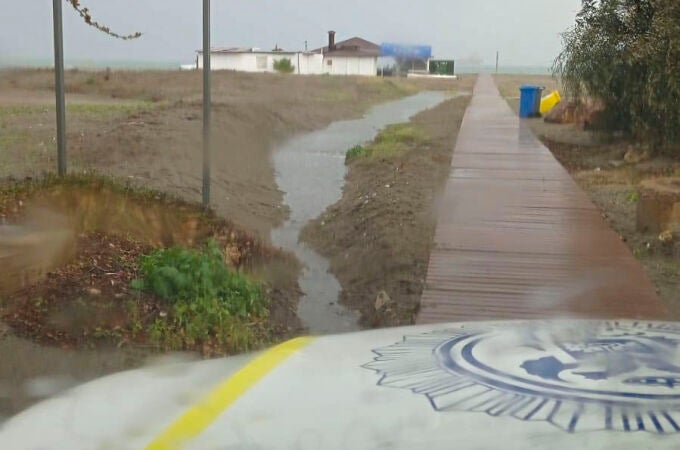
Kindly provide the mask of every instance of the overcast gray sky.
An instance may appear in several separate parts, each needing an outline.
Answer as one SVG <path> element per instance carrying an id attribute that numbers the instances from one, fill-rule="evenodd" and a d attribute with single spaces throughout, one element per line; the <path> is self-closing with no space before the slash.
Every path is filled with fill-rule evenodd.
<path id="1" fill-rule="evenodd" d="M 560 48 L 560 33 L 573 24 L 581 0 L 348 0 L 338 1 L 316 0 L 213 0 L 213 46 L 251 46 L 271 49 L 275 45 L 292 50 L 302 49 L 306 39 L 312 49 L 326 43 L 326 32 L 331 29 L 337 30 L 339 40 L 357 35 L 377 43 L 390 42 L 431 44 L 436 56 L 461 59 L 477 56 L 487 64 L 494 63 L 496 50 L 500 50 L 502 63 L 506 65 L 550 65 Z M 95 18 L 121 33 L 140 31 L 145 34 L 140 40 L 128 42 L 116 41 L 85 25 L 72 9 L 64 3 L 65 50 L 67 61 L 105 61 L 192 62 L 195 50 L 201 46 L 201 0 L 81 0 L 82 4 L 90 8 Z M 49 61 L 52 55 L 52 0 L 17 0 L 0 15 L 0 61 L 24 59 Z"/>

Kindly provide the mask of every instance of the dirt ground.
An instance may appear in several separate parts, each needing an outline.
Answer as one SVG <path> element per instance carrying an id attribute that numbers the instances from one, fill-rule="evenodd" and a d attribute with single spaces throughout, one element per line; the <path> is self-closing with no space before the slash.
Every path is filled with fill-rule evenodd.
<path id="1" fill-rule="evenodd" d="M 216 72 L 213 79 L 214 125 L 212 169 L 212 205 L 220 215 L 227 217 L 267 240 L 271 229 L 286 217 L 281 194 L 276 187 L 270 153 L 274 146 L 293 134 L 323 127 L 336 120 L 352 118 L 361 114 L 371 105 L 427 89 L 446 89 L 446 83 L 358 77 L 305 77 Z M 202 162 L 201 117 L 201 74 L 197 72 L 145 71 L 69 71 L 66 75 L 69 157 L 70 169 L 75 172 L 92 171 L 133 181 L 139 185 L 178 195 L 189 201 L 200 201 Z M 34 176 L 55 170 L 56 152 L 53 98 L 53 74 L 47 70 L 9 70 L 0 72 L 0 178 Z"/>
<path id="2" fill-rule="evenodd" d="M 460 125 L 470 97 L 464 96 L 447 101 L 435 108 L 423 112 L 414 117 L 411 122 L 424 137 L 402 153 L 387 157 L 372 157 L 353 160 L 350 164 L 342 199 L 304 229 L 302 238 L 331 261 L 331 270 L 342 286 L 341 303 L 361 313 L 361 325 L 365 327 L 377 327 L 413 324 L 424 285 L 436 221 L 436 198 L 444 187 L 450 168 L 450 161 Z M 475 77 L 469 77 L 460 81 L 456 87 L 460 92 L 470 91 Z M 376 299 L 381 299 L 376 309 Z"/>
<path id="3" fill-rule="evenodd" d="M 638 232 L 636 228 L 636 213 L 639 183 L 647 178 L 680 175 L 680 160 L 676 158 L 657 156 L 635 163 L 627 163 L 624 159 L 626 152 L 637 147 L 626 140 L 616 139 L 590 131 L 585 131 L 572 124 L 549 124 L 540 119 L 527 119 L 528 123 L 534 132 L 546 145 L 577 182 L 590 196 L 593 202 L 598 206 L 613 229 L 620 234 L 655 285 L 660 296 L 670 308 L 671 314 L 668 320 L 680 320 L 680 243 L 663 243 L 656 234 Z M 553 88 L 558 84 L 550 77 L 501 76 L 496 77 L 501 93 L 506 96 L 511 107 L 518 111 L 519 101 L 514 96 L 521 83 L 537 84 Z"/>

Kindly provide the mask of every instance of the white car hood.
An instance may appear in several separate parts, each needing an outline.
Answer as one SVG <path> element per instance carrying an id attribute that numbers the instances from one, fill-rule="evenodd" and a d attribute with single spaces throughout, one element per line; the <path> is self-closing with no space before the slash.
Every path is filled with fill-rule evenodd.
<path id="1" fill-rule="evenodd" d="M 680 324 L 623 321 L 469 323 L 381 330 L 337 336 L 299 339 L 261 353 L 204 362 L 152 367 L 114 375 L 89 383 L 36 406 L 6 422 L 0 430 L 0 449 L 144 449 L 361 449 L 594 448 L 679 448 L 680 434 Z"/>

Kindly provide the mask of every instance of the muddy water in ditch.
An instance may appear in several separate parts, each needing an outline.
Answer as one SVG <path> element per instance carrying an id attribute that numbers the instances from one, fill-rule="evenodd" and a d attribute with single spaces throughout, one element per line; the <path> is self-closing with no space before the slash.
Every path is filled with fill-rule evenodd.
<path id="1" fill-rule="evenodd" d="M 299 305 L 298 316 L 313 334 L 338 333 L 358 330 L 358 315 L 338 303 L 341 287 L 338 281 L 329 271 L 330 264 L 327 260 L 299 240 L 301 230 L 311 220 L 317 217 L 329 206 L 340 200 L 346 172 L 345 153 L 349 148 L 373 139 L 380 130 L 388 125 L 405 122 L 420 111 L 436 106 L 448 97 L 442 92 L 425 92 L 375 107 L 362 119 L 337 122 L 325 129 L 294 138 L 275 151 L 273 156 L 278 186 L 284 193 L 284 201 L 291 210 L 289 220 L 280 228 L 272 231 L 272 240 L 274 244 L 294 252 L 304 265 L 299 282 L 304 295 Z"/>

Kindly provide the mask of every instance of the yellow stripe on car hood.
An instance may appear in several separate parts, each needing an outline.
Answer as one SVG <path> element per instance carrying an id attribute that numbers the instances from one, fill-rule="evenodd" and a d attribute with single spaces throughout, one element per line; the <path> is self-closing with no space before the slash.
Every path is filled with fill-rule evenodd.
<path id="1" fill-rule="evenodd" d="M 183 444 L 202 433 L 213 421 L 241 396 L 284 361 L 315 339 L 310 337 L 302 337 L 281 344 L 265 352 L 245 366 L 207 395 L 205 399 L 188 410 L 146 447 L 147 450 L 171 450 L 180 449 Z"/>

